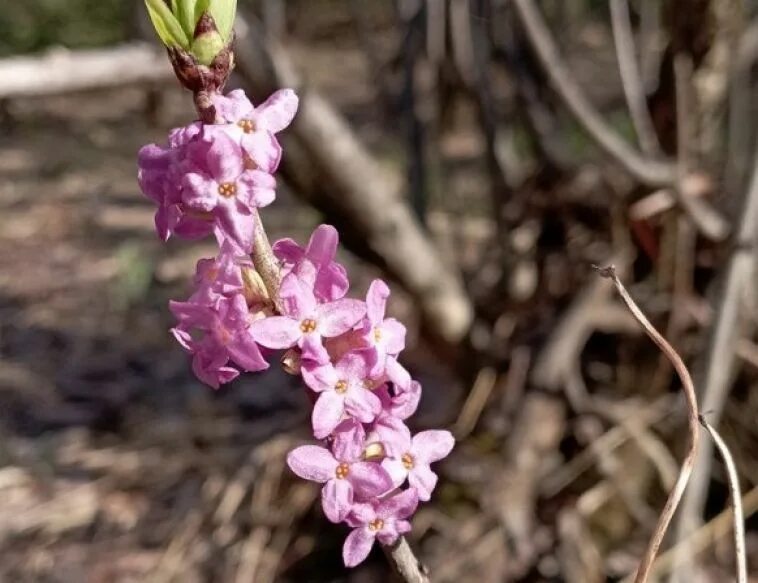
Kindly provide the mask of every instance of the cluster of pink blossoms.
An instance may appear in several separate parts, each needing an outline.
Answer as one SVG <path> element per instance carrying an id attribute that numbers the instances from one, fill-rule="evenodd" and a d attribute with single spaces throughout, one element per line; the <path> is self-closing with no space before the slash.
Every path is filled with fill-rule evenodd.
<path id="1" fill-rule="evenodd" d="M 395 319 L 384 317 L 390 290 L 382 280 L 373 281 L 364 300 L 345 298 L 349 285 L 345 268 L 334 260 L 339 236 L 331 225 L 317 227 L 306 248 L 287 238 L 272 245 L 283 275 L 278 293 L 281 308 L 277 314 L 262 289 L 250 255 L 253 244 L 255 209 L 269 204 L 275 199 L 275 172 L 282 154 L 275 134 L 288 126 L 297 111 L 298 98 L 290 89 L 277 92 L 256 109 L 240 90 L 213 99 L 219 124 L 193 124 L 170 132 L 168 148 L 148 144 L 139 153 L 139 182 L 145 194 L 157 204 L 156 227 L 162 240 L 174 235 L 192 239 L 214 234 L 220 246 L 217 257 L 198 261 L 193 293 L 187 301 L 169 304 L 178 324 L 171 331 L 191 357 L 193 370 L 199 379 L 215 388 L 234 379 L 243 371 L 262 371 L 270 366 L 265 358 L 277 350 L 287 350 L 299 364 L 299 372 L 313 395 L 312 430 L 323 445 L 305 445 L 290 451 L 287 461 L 294 474 L 322 484 L 323 512 L 332 523 L 346 522 L 353 529 L 344 543 L 343 556 L 346 566 L 355 566 L 366 558 L 376 540 L 388 546 L 411 529 L 409 519 L 420 501 L 429 500 L 438 478 L 429 465 L 447 456 L 455 444 L 451 433 L 440 430 L 424 431 L 413 436 L 404 422 L 417 410 L 422 388 L 397 360 L 405 345 L 406 328 Z"/>

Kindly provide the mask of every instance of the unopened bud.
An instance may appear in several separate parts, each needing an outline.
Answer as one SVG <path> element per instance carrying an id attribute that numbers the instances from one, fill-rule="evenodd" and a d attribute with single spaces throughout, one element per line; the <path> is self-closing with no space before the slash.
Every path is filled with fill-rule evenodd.
<path id="1" fill-rule="evenodd" d="M 253 267 L 243 266 L 241 269 L 243 284 L 243 293 L 249 307 L 254 306 L 271 305 L 271 301 L 265 285 L 259 273 Z"/>
<path id="2" fill-rule="evenodd" d="M 386 457 L 386 453 L 384 447 L 381 443 L 377 442 L 375 443 L 371 443 L 366 446 L 362 454 L 362 459 L 366 461 L 380 461 Z"/>
<path id="3" fill-rule="evenodd" d="M 294 376 L 300 375 L 301 371 L 301 354 L 299 350 L 293 349 L 289 349 L 283 356 L 281 361 L 282 367 L 285 372 Z"/>
<path id="4" fill-rule="evenodd" d="M 200 17 L 193 33 L 193 38 L 190 50 L 192 54 L 201 65 L 210 66 L 216 58 L 226 47 L 226 42 L 219 31 L 213 18 L 208 12 L 204 12 Z"/>

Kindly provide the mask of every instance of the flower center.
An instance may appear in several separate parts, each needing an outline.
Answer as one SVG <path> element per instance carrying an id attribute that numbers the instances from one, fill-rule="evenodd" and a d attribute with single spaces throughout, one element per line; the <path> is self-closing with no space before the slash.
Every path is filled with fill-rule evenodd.
<path id="1" fill-rule="evenodd" d="M 301 321 L 300 326 L 301 331 L 305 334 L 311 333 L 315 331 L 317 326 L 317 322 L 312 319 L 305 319 Z"/>
<path id="2" fill-rule="evenodd" d="M 401 458 L 404 467 L 408 470 L 414 469 L 415 461 L 412 455 L 408 453 L 405 453 Z"/>
<path id="3" fill-rule="evenodd" d="M 349 464 L 343 462 L 338 465 L 335 471 L 335 474 L 338 479 L 344 479 L 348 476 L 349 472 Z"/>
<path id="4" fill-rule="evenodd" d="M 374 380 L 370 379 L 366 378 L 368 379 L 364 379 L 363 383 L 363 387 L 368 390 L 372 390 L 376 388 L 376 384 Z"/>
<path id="5" fill-rule="evenodd" d="M 380 342 L 382 338 L 382 331 L 380 327 L 375 327 L 373 333 L 374 339 L 376 343 Z"/>
<path id="6" fill-rule="evenodd" d="M 384 521 L 379 518 L 374 519 L 376 520 L 371 521 L 368 525 L 369 530 L 376 532 L 377 531 L 381 530 L 384 526 Z"/>
<path id="7" fill-rule="evenodd" d="M 255 122 L 249 119 L 243 119 L 236 123 L 244 132 L 249 134 L 255 132 L 257 128 Z"/>
<path id="8" fill-rule="evenodd" d="M 348 383 L 344 380 L 340 380 L 336 383 L 335 387 L 335 391 L 339 394 L 343 394 L 347 391 L 348 387 Z"/>
<path id="9" fill-rule="evenodd" d="M 237 191 L 237 185 L 232 182 L 227 182 L 219 184 L 218 189 L 218 193 L 222 196 L 228 198 L 236 195 Z"/>

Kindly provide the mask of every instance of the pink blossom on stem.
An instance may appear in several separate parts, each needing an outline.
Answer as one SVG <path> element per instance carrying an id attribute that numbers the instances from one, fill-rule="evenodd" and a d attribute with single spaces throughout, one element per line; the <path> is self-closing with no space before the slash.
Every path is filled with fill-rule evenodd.
<path id="1" fill-rule="evenodd" d="M 343 546 L 343 559 L 346 566 L 353 567 L 365 561 L 376 539 L 384 545 L 391 545 L 402 535 L 411 531 L 411 523 L 407 520 L 415 511 L 419 500 L 416 491 L 412 488 L 385 499 L 365 504 L 356 504 L 347 519 L 348 524 L 354 528 L 347 538 Z"/>
<path id="2" fill-rule="evenodd" d="M 351 353 L 346 355 L 335 364 L 330 363 L 305 362 L 302 368 L 302 376 L 307 385 L 319 395 L 313 410 L 312 420 L 314 436 L 320 439 L 327 437 L 340 422 L 345 414 L 363 423 L 368 423 L 374 420 L 381 410 L 382 404 L 378 396 L 366 387 L 366 380 L 369 370 L 365 357 L 358 353 Z"/>
<path id="3" fill-rule="evenodd" d="M 345 519 L 356 501 L 366 501 L 387 492 L 391 485 L 390 477 L 379 463 L 363 461 L 361 457 L 365 440 L 365 435 L 361 427 L 346 421 L 347 429 L 343 432 L 338 432 L 334 440 L 332 451 L 323 447 L 312 445 L 300 446 L 289 453 L 287 459 L 288 466 L 299 477 L 324 484 L 322 491 L 322 504 L 324 512 L 329 520 L 336 523 Z"/>
<path id="4" fill-rule="evenodd" d="M 286 349 L 297 345 L 301 349 L 303 358 L 322 363 L 328 362 L 329 356 L 323 345 L 322 339 L 338 336 L 350 330 L 366 313 L 365 303 L 359 300 L 343 298 L 332 302 L 318 304 L 312 289 L 293 272 L 283 279 L 279 293 L 284 305 L 284 316 L 273 316 L 254 322 L 251 329 L 255 340 L 261 345 L 275 349 Z"/>
<path id="5" fill-rule="evenodd" d="M 265 370 L 268 366 L 250 332 L 250 316 L 244 297 L 240 293 L 230 298 L 222 298 L 212 307 L 190 302 L 170 302 L 170 309 L 180 322 L 172 331 L 175 337 L 185 349 L 193 355 L 193 370 L 202 381 L 215 388 L 237 376 L 227 365 L 230 360 L 244 370 L 251 372 Z M 201 341 L 195 340 L 190 332 L 193 328 L 205 333 Z"/>
<path id="6" fill-rule="evenodd" d="M 327 302 L 342 298 L 347 292 L 349 285 L 347 274 L 344 267 L 334 261 L 337 249 L 339 237 L 337 231 L 331 225 L 321 225 L 314 230 L 310 238 L 308 245 L 304 248 L 291 239 L 282 239 L 274 243 L 273 248 L 274 253 L 284 264 L 284 273 L 288 273 L 293 271 L 302 277 L 307 276 L 310 269 L 302 269 L 308 263 L 315 268 L 313 285 L 316 297 L 321 301 Z"/>
<path id="7" fill-rule="evenodd" d="M 437 475 L 430 469 L 430 464 L 446 457 L 451 451 L 454 445 L 454 439 L 450 431 L 438 430 L 431 430 L 416 434 L 406 445 L 401 454 L 384 460 L 382 465 L 392 475 L 394 486 L 400 486 L 407 478 L 410 486 L 416 490 L 421 501 L 428 501 L 437 483 Z"/>

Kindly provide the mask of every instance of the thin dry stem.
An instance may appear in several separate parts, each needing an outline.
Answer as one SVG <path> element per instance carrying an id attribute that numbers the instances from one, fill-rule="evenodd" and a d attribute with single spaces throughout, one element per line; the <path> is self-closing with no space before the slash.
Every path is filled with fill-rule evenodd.
<path id="1" fill-rule="evenodd" d="M 611 0 L 610 5 L 613 31 L 620 74 L 629 112 L 642 150 L 649 155 L 660 155 L 661 151 L 650 114 L 647 105 L 644 87 L 635 49 L 635 45 L 627 0 Z"/>
<path id="2" fill-rule="evenodd" d="M 269 297 L 272 301 L 277 312 L 282 313 L 281 300 L 278 293 L 281 282 L 281 269 L 279 263 L 273 253 L 272 248 L 258 211 L 254 209 L 253 218 L 255 222 L 254 241 L 252 256 L 253 262 L 257 272 L 259 273 L 268 293 Z"/>
<path id="3" fill-rule="evenodd" d="M 658 522 L 646 549 L 635 577 L 635 583 L 645 583 L 648 579 L 655 558 L 676 509 L 681 499 L 694 466 L 699 439 L 699 424 L 697 398 L 692 380 L 686 366 L 676 351 L 654 327 L 628 293 L 619 279 L 613 266 L 597 269 L 600 275 L 612 279 L 623 301 L 648 335 L 670 361 L 680 377 L 688 408 L 688 422 L 690 442 L 676 482 L 659 517 Z"/>
<path id="4" fill-rule="evenodd" d="M 708 423 L 704 416 L 700 414 L 699 421 L 711 436 L 721 456 L 727 471 L 731 502 L 734 518 L 734 539 L 737 577 L 737 583 L 747 583 L 747 571 L 746 550 L 744 526 L 744 514 L 738 476 L 735 463 L 727 445 L 713 426 Z"/>
<path id="5" fill-rule="evenodd" d="M 407 583 L 431 583 L 428 574 L 428 570 L 417 558 L 407 541 L 404 537 L 400 537 L 393 545 L 385 546 L 383 544 L 382 548 L 388 560 L 401 579 Z"/>
<path id="6" fill-rule="evenodd" d="M 513 5 L 531 46 L 541 62 L 556 92 L 577 120 L 600 147 L 633 176 L 641 182 L 649 186 L 670 186 L 676 182 L 676 166 L 667 161 L 641 155 L 636 149 L 632 147 L 605 121 L 597 110 L 590 102 L 582 89 L 571 74 L 571 67 L 567 66 L 534 0 L 513 0 Z"/>

